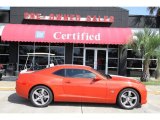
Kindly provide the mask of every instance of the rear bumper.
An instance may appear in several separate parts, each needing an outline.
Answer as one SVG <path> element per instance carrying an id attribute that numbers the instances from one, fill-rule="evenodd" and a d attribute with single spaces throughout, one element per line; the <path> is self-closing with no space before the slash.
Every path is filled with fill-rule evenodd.
<path id="1" fill-rule="evenodd" d="M 20 96 L 24 98 L 28 99 L 28 98 L 29 94 L 28 96 L 29 90 L 28 88 L 30 87 L 25 83 L 21 82 L 20 83 L 17 79 L 16 84 L 16 93 Z"/>

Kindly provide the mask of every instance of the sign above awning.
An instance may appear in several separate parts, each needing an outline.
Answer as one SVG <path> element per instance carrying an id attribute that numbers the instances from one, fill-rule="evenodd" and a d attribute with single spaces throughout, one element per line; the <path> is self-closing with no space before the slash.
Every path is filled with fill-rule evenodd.
<path id="1" fill-rule="evenodd" d="M 18 24 L 7 24 L 4 29 L 2 33 L 2 41 L 8 41 L 27 42 L 39 42 L 58 43 L 73 43 L 92 44 L 124 44 L 128 43 L 129 40 L 132 35 L 131 29 L 129 28 L 119 28 L 99 27 L 91 27 L 71 26 L 63 26 L 43 25 L 38 25 Z"/>
<path id="2" fill-rule="evenodd" d="M 95 16 L 97 15 L 90 16 L 92 15 L 87 15 L 87 16 L 82 18 L 79 14 L 57 14 L 51 13 L 48 15 L 42 15 L 42 13 L 36 13 L 30 12 L 32 13 L 26 12 L 24 14 L 24 19 L 29 20 L 43 20 L 58 21 L 72 21 L 72 22 L 74 21 L 81 22 L 79 21 L 84 22 L 98 22 L 109 23 L 113 23 L 114 21 L 114 16 L 103 16 L 101 19 L 101 16 Z"/>

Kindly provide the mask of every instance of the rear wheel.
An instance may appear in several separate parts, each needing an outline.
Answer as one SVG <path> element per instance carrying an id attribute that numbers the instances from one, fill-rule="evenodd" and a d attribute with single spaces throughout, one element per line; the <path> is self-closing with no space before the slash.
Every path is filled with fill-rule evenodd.
<path id="1" fill-rule="evenodd" d="M 52 101 L 53 100 L 53 96 L 51 91 L 48 87 L 44 86 L 37 86 L 33 88 L 30 93 L 30 99 L 33 105 L 37 107 L 45 107 L 49 105 Z"/>
<path id="2" fill-rule="evenodd" d="M 119 95 L 118 98 L 118 104 L 119 104 L 121 108 L 126 109 L 132 109 L 138 106 L 139 104 L 139 98 L 140 100 L 139 95 L 136 90 L 129 88 L 126 89 L 122 90 Z"/>

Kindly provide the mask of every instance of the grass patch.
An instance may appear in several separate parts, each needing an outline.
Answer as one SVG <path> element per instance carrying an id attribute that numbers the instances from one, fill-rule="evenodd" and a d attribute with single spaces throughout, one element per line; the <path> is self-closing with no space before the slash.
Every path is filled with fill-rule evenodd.
<path id="1" fill-rule="evenodd" d="M 153 80 L 146 82 L 142 82 L 143 84 L 148 85 L 160 85 L 160 80 L 156 80 L 154 81 Z"/>
<path id="2" fill-rule="evenodd" d="M 160 86 L 160 78 L 159 80 L 151 77 L 149 81 L 147 82 L 142 82 L 143 84 L 148 85 L 156 85 Z M 136 79 L 139 81 L 140 81 L 140 77 L 130 77 Z"/>

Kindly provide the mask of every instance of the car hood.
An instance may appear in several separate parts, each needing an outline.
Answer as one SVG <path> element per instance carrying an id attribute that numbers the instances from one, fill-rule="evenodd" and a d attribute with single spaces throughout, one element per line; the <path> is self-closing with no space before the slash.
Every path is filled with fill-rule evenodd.
<path id="1" fill-rule="evenodd" d="M 112 80 L 119 81 L 128 82 L 139 83 L 141 82 L 133 78 L 121 76 L 115 75 L 111 75 L 112 79 Z"/>

